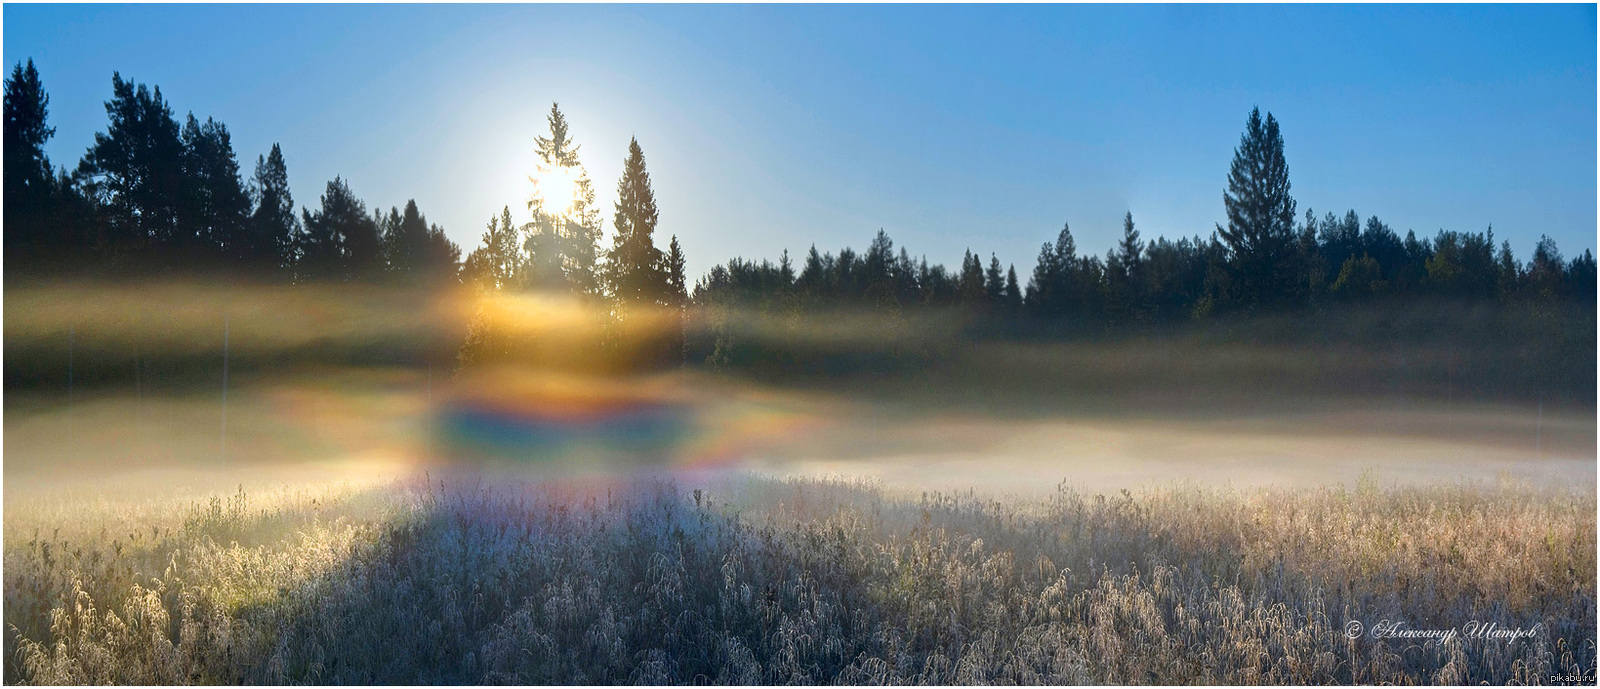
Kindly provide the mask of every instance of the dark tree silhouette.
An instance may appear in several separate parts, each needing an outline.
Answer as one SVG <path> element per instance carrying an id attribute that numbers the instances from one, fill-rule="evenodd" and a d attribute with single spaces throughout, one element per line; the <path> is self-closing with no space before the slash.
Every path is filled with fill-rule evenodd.
<path id="1" fill-rule="evenodd" d="M 1088 307 L 1086 288 L 1090 288 L 1088 272 L 1090 266 L 1078 257 L 1076 245 L 1068 224 L 1064 224 L 1054 244 L 1047 243 L 1042 246 L 1034 272 L 1027 289 L 1026 303 L 1033 314 L 1049 319 L 1083 315 Z"/>
<path id="2" fill-rule="evenodd" d="M 1496 264 L 1492 230 L 1486 233 L 1469 233 L 1440 230 L 1432 243 L 1432 255 L 1424 262 L 1425 286 L 1436 294 L 1474 298 L 1486 298 L 1494 295 L 1498 288 L 1498 268 Z"/>
<path id="3" fill-rule="evenodd" d="M 184 146 L 179 127 L 158 87 L 153 90 L 121 79 L 120 74 L 113 74 L 113 98 L 104 104 L 110 120 L 108 131 L 95 134 L 94 143 L 79 164 L 76 174 L 99 207 L 106 226 L 101 248 L 114 259 L 139 253 L 153 243 L 164 251 L 157 259 L 170 267 L 193 255 L 199 246 L 198 237 L 180 233 L 179 216 L 185 199 Z"/>
<path id="4" fill-rule="evenodd" d="M 1566 275 L 1566 264 L 1554 241 L 1546 235 L 1542 235 L 1536 246 L 1524 279 L 1531 294 L 1542 299 L 1553 299 L 1562 294 Z"/>
<path id="5" fill-rule="evenodd" d="M 1596 303 L 1597 279 L 1596 260 L 1592 252 L 1586 249 L 1582 255 L 1573 258 L 1567 269 L 1567 295 L 1580 303 L 1592 305 Z"/>
<path id="6" fill-rule="evenodd" d="M 294 262 L 294 240 L 299 231 L 299 221 L 295 214 L 293 200 L 289 187 L 285 160 L 278 144 L 274 142 L 267 156 L 259 156 L 251 184 L 251 193 L 257 202 L 249 222 L 246 242 L 253 252 L 252 259 L 259 271 L 270 272 L 283 271 Z"/>
<path id="7" fill-rule="evenodd" d="M 959 289 L 961 302 L 970 307 L 979 307 L 985 305 L 989 302 L 988 290 L 985 284 L 984 271 L 981 260 L 968 249 L 964 255 L 960 277 Z"/>
<path id="8" fill-rule="evenodd" d="M 184 204 L 180 207 L 179 232 L 183 242 L 194 242 L 198 247 L 195 252 L 197 257 L 220 259 L 224 266 L 235 269 L 267 251 L 267 247 L 254 245 L 246 227 L 252 203 L 240 175 L 236 156 L 231 145 L 231 138 L 225 126 L 209 118 L 203 125 L 190 113 L 182 132 L 185 191 Z"/>
<path id="9" fill-rule="evenodd" d="M 25 67 L 19 61 L 4 83 L 4 241 L 7 269 L 14 271 L 62 246 L 73 244 L 72 239 L 53 234 L 50 221 L 56 194 L 56 180 L 43 146 L 55 133 L 55 129 L 47 125 L 49 100 L 33 61 L 29 59 Z"/>
<path id="10" fill-rule="evenodd" d="M 653 244 L 653 235 L 659 216 L 643 152 L 636 139 L 631 138 L 622 176 L 618 183 L 613 224 L 614 230 L 613 245 L 607 252 L 604 274 L 607 290 L 615 301 L 618 312 L 622 317 L 638 306 L 664 303 L 669 291 L 662 252 Z"/>
<path id="11" fill-rule="evenodd" d="M 378 223 L 382 230 L 382 250 L 388 279 L 401 284 L 427 284 L 456 281 L 459 272 L 460 250 L 437 225 L 430 225 L 421 214 L 414 199 L 408 201 L 403 212 L 392 207 L 389 216 Z"/>
<path id="12" fill-rule="evenodd" d="M 1244 303 L 1252 305 L 1279 302 L 1293 278 L 1284 271 L 1294 238 L 1295 201 L 1290 195 L 1290 183 L 1284 153 L 1284 142 L 1275 119 L 1269 112 L 1264 123 L 1257 108 L 1252 110 L 1232 163 L 1224 198 L 1228 219 L 1227 227 L 1218 226 L 1217 231 L 1230 252 L 1238 296 Z"/>
<path id="13" fill-rule="evenodd" d="M 1123 236 L 1118 245 L 1108 252 L 1106 262 L 1106 291 L 1109 315 L 1113 318 L 1124 321 L 1137 319 L 1144 310 L 1144 283 L 1143 248 L 1130 211 L 1125 214 L 1123 226 Z"/>
<path id="14" fill-rule="evenodd" d="M 1002 295 L 1002 312 L 1008 317 L 1015 317 L 1021 314 L 1023 303 L 1023 296 L 1018 281 L 1014 265 L 1010 265 L 1007 271 L 1005 285 Z"/>
<path id="15" fill-rule="evenodd" d="M 896 263 L 893 243 L 885 231 L 880 228 L 870 244 L 861 264 L 861 274 L 860 278 L 864 285 L 866 297 L 869 302 L 880 307 L 887 307 L 896 304 L 894 271 Z"/>
<path id="16" fill-rule="evenodd" d="M 1496 259 L 1497 287 L 1498 294 L 1503 298 L 1513 297 L 1519 294 L 1525 277 L 1523 269 L 1514 257 L 1509 241 L 1503 241 Z M 1490 231 L 1492 238 L 1492 225 Z"/>
<path id="17" fill-rule="evenodd" d="M 296 278 L 300 281 L 323 280 L 353 280 L 374 276 L 382 266 L 381 245 L 378 225 L 367 213 L 365 204 L 354 195 L 340 176 L 327 183 L 319 209 L 314 213 L 308 210 L 302 210 L 303 230 L 297 242 L 298 260 L 295 267 Z"/>
<path id="18" fill-rule="evenodd" d="M 687 302 L 686 275 L 685 257 L 676 235 L 673 235 L 665 259 L 669 301 L 673 306 L 682 306 Z"/>
<path id="19" fill-rule="evenodd" d="M 984 280 L 986 295 L 989 303 L 998 309 L 1003 306 L 1005 285 L 1004 280 L 1004 274 L 1001 270 L 1001 265 L 996 255 L 991 252 L 991 260 L 984 274 Z"/>

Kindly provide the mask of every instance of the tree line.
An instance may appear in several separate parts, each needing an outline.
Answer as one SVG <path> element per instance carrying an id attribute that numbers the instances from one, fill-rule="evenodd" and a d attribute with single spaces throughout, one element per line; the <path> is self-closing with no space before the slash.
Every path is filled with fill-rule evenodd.
<path id="1" fill-rule="evenodd" d="M 340 177 L 329 182 L 317 208 L 295 211 L 283 152 L 277 143 L 257 159 L 253 175 L 245 180 L 226 125 L 210 117 L 202 121 L 190 112 L 181 125 L 160 90 L 112 75 L 112 98 L 104 103 L 109 122 L 72 171 L 53 168 L 43 148 L 56 131 L 47 124 L 48 100 L 32 60 L 15 66 L 5 84 L 5 261 L 8 274 L 118 277 L 189 273 L 209 273 L 298 282 L 329 280 L 447 281 L 456 279 L 460 250 L 409 201 L 402 209 L 369 209 Z"/>
<path id="2" fill-rule="evenodd" d="M 807 310 L 845 307 L 885 309 L 960 308 L 993 319 L 1098 325 L 1186 320 L 1228 310 L 1279 309 L 1337 301 L 1358 302 L 1408 296 L 1595 301 L 1596 267 L 1590 250 L 1567 261 L 1546 235 L 1525 264 L 1492 232 L 1441 230 L 1431 239 L 1399 234 L 1376 217 L 1296 212 L 1278 121 L 1252 109 L 1228 174 L 1224 200 L 1228 220 L 1206 236 L 1142 239 L 1130 211 L 1124 218 L 1122 239 L 1102 256 L 1079 251 L 1069 225 L 1043 245 L 1024 283 L 1014 266 L 969 250 L 956 270 L 915 257 L 880 230 L 863 253 L 808 251 L 798 267 L 785 250 L 776 263 L 733 258 L 687 286 L 683 251 L 674 235 L 664 251 L 653 240 L 659 216 L 642 148 L 631 140 L 613 209 L 610 247 L 602 247 L 603 221 L 568 122 L 556 104 L 547 117 L 549 135 L 538 137 L 535 193 L 528 203 L 532 222 L 513 224 L 509 205 L 490 218 L 479 245 L 465 256 L 410 200 L 403 209 L 369 209 L 340 177 L 328 182 L 316 208 L 295 211 L 282 150 L 275 143 L 244 179 L 225 124 L 189 114 L 181 127 L 160 91 L 113 74 L 107 124 L 73 171 L 53 168 L 42 148 L 55 131 L 47 124 L 48 99 L 32 61 L 17 64 L 5 82 L 5 245 L 7 274 L 131 275 L 212 272 L 294 282 L 359 281 L 471 285 L 481 290 L 563 290 L 606 305 L 620 319 L 636 308 L 728 305 Z"/>
<path id="3" fill-rule="evenodd" d="M 481 245 L 465 257 L 437 224 L 429 223 L 412 199 L 402 208 L 369 208 L 340 176 L 328 182 L 316 208 L 296 210 L 280 145 L 258 157 L 253 176 L 244 179 L 226 124 L 189 114 L 181 126 L 160 90 L 112 75 L 112 97 L 105 104 L 109 122 L 73 170 L 53 167 L 43 148 L 56 131 L 48 125 L 48 98 L 32 59 L 16 65 L 4 84 L 5 268 L 10 276 L 130 277 L 206 273 L 291 282 L 348 281 L 441 285 L 465 283 L 483 289 L 567 290 L 595 299 L 610 298 L 618 314 L 642 304 L 684 305 L 684 254 L 675 236 L 663 252 L 652 241 L 658 215 L 641 146 L 631 141 L 615 208 L 611 248 L 601 250 L 602 225 L 594 194 L 559 106 L 553 105 L 548 120 L 550 136 L 538 138 L 539 183 L 528 206 L 534 221 L 514 226 L 509 206 L 490 220 Z"/>
<path id="4" fill-rule="evenodd" d="M 1297 215 L 1277 119 L 1253 109 L 1235 152 L 1223 197 L 1228 220 L 1207 236 L 1142 240 L 1130 211 L 1124 216 L 1122 238 L 1102 256 L 1080 252 L 1068 224 L 1042 246 L 1025 286 L 1020 286 L 1015 267 L 968 250 L 958 271 L 914 257 L 880 230 L 862 255 L 848 248 L 821 254 L 813 245 L 798 271 L 785 251 L 776 263 L 735 258 L 713 268 L 693 289 L 696 303 L 738 304 L 762 309 L 855 306 L 898 309 L 960 308 L 993 318 L 1100 325 L 1178 321 L 1230 310 L 1278 309 L 1332 302 L 1357 302 L 1426 295 L 1474 299 L 1562 299 L 1594 304 L 1596 292 L 1596 261 L 1591 251 L 1565 261 L 1552 238 L 1541 236 L 1528 263 L 1518 261 L 1507 240 L 1497 245 L 1492 227 L 1482 232 L 1440 230 L 1433 238 L 1419 238 L 1411 230 L 1403 237 L 1374 215 L 1363 222 L 1357 212 Z"/>

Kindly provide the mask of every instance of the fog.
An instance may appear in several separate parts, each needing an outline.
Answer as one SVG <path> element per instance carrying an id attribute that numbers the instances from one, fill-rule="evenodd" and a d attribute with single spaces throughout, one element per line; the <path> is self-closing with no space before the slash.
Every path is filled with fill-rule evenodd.
<path id="1" fill-rule="evenodd" d="M 225 423 L 221 387 L 158 394 L 101 388 L 66 402 L 60 392 L 34 390 L 7 394 L 4 427 L 5 488 L 8 499 L 31 493 L 207 491 L 287 482 L 379 480 L 428 472 L 509 472 L 535 478 L 657 473 L 684 475 L 727 472 L 868 478 L 889 488 L 1029 495 L 1054 490 L 1058 483 L 1105 491 L 1178 481 L 1232 486 L 1350 484 L 1365 476 L 1387 485 L 1465 480 L 1593 485 L 1596 466 L 1596 429 L 1593 411 L 1532 405 L 1375 400 L 1363 406 L 1333 400 L 1285 406 L 1279 412 L 1200 405 L 1186 412 L 1168 405 L 1145 414 L 1124 404 L 1100 414 L 1091 406 L 1027 414 L 907 405 L 890 398 L 768 386 L 707 374 L 683 372 L 633 378 L 564 376 L 505 368 L 470 376 L 418 367 L 324 367 L 277 375 L 258 370 L 229 384 Z"/>

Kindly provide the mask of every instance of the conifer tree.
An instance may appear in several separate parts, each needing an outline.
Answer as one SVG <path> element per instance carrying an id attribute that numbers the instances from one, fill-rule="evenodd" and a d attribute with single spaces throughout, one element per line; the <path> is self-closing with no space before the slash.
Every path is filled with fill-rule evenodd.
<path id="1" fill-rule="evenodd" d="M 536 185 L 535 193 L 528 205 L 535 221 L 529 226 L 525 248 L 528 253 L 527 275 L 523 282 L 534 287 L 563 289 L 586 295 L 597 295 L 601 289 L 597 266 L 601 222 L 592 185 L 578 157 L 579 146 L 570 139 L 569 126 L 558 104 L 553 104 L 547 120 L 551 136 L 536 138 L 539 176 L 530 178 Z"/>
<path id="2" fill-rule="evenodd" d="M 984 304 L 988 301 L 988 293 L 985 285 L 984 272 L 981 260 L 968 249 L 963 257 L 962 270 L 960 275 L 959 290 L 960 299 L 963 304 L 970 306 L 976 306 Z"/>
<path id="3" fill-rule="evenodd" d="M 135 254 L 153 243 L 167 249 L 188 250 L 197 245 L 197 238 L 179 234 L 179 216 L 185 189 L 182 133 L 158 87 L 153 90 L 122 79 L 119 73 L 113 75 L 113 97 L 104 104 L 110 121 L 107 131 L 95 134 L 94 143 L 80 162 L 76 175 L 99 207 L 105 220 L 104 249 L 115 255 Z"/>
<path id="4" fill-rule="evenodd" d="M 990 303 L 998 306 L 1002 304 L 1004 293 L 1004 275 L 1001 271 L 1001 267 L 996 255 L 991 252 L 991 260 L 985 274 L 984 280 L 986 293 Z"/>
<path id="5" fill-rule="evenodd" d="M 517 228 L 512 225 L 509 207 L 504 207 L 499 217 L 491 217 L 482 236 L 481 245 L 472 251 L 462 269 L 464 281 L 485 290 L 494 291 L 511 288 L 517 272 L 520 257 Z"/>
<path id="6" fill-rule="evenodd" d="M 1252 110 L 1232 163 L 1224 198 L 1228 219 L 1227 227 L 1217 226 L 1217 233 L 1227 246 L 1240 298 L 1249 305 L 1277 301 L 1293 276 L 1285 273 L 1288 255 L 1294 241 L 1295 200 L 1290 196 L 1290 186 L 1282 136 L 1276 119 L 1269 112 L 1264 123 L 1257 108 Z"/>
<path id="7" fill-rule="evenodd" d="M 686 288 L 686 260 L 676 235 L 673 235 L 665 258 L 669 303 L 674 306 L 680 307 L 686 304 L 688 296 Z"/>
<path id="8" fill-rule="evenodd" d="M 183 153 L 182 157 L 185 194 L 179 216 L 179 232 L 185 244 L 192 242 L 198 247 L 186 256 L 191 263 L 202 258 L 218 258 L 231 269 L 237 269 L 269 251 L 269 247 L 256 244 L 247 229 L 251 208 L 251 200 L 240 174 L 236 155 L 231 145 L 231 137 L 225 125 L 209 117 L 202 125 L 191 112 L 182 131 Z"/>
<path id="9" fill-rule="evenodd" d="M 54 194 L 55 180 L 51 166 L 43 147 L 55 133 L 55 129 L 47 125 L 49 98 L 43 88 L 37 69 L 30 57 L 25 67 L 19 61 L 4 82 L 4 242 L 8 270 L 28 265 L 29 260 L 47 253 L 56 245 L 67 243 L 50 226 L 50 211 Z"/>
<path id="10" fill-rule="evenodd" d="M 354 195 L 340 176 L 328 182 L 318 210 L 314 213 L 308 210 L 302 210 L 302 232 L 297 243 L 298 260 L 295 269 L 297 281 L 322 280 L 351 280 L 373 277 L 382 266 L 382 248 L 378 223 L 367 213 L 365 204 Z"/>
<path id="11" fill-rule="evenodd" d="M 1006 315 L 1013 317 L 1020 314 L 1023 304 L 1023 296 L 1018 281 L 1014 265 L 1010 265 L 1007 270 L 1005 286 L 1002 297 L 1003 309 Z"/>
<path id="12" fill-rule="evenodd" d="M 665 303 L 669 290 L 663 266 L 663 253 L 653 245 L 653 235 L 659 216 L 642 149 L 634 138 L 630 142 L 622 176 L 618 183 L 618 198 L 615 204 L 613 245 L 606 255 L 605 275 L 608 292 L 615 301 L 620 315 L 638 306 Z"/>
<path id="13" fill-rule="evenodd" d="M 263 270 L 281 270 L 293 262 L 293 243 L 299 227 L 288 182 L 285 161 L 279 145 L 275 142 L 266 156 L 259 156 L 251 185 L 251 191 L 256 203 L 248 226 L 249 244 L 257 249 L 255 260 Z"/>

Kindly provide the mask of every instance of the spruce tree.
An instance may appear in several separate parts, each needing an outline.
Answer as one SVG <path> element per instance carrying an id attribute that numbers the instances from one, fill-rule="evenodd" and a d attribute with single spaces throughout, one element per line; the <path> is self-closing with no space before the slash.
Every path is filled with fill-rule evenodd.
<path id="1" fill-rule="evenodd" d="M 1020 314 L 1023 304 L 1023 296 L 1018 281 L 1014 265 L 1010 265 L 1007 270 L 1005 286 L 1002 297 L 1003 308 L 1006 315 L 1013 317 Z"/>
<path id="2" fill-rule="evenodd" d="M 286 164 L 279 144 L 274 143 L 266 156 L 259 156 L 251 184 L 251 191 L 256 203 L 248 225 L 249 243 L 257 252 L 254 259 L 260 269 L 268 272 L 281 270 L 293 263 L 294 240 L 299 227 L 287 178 Z"/>
<path id="3" fill-rule="evenodd" d="M 547 121 L 551 136 L 536 138 L 536 152 L 540 160 L 538 168 L 542 178 L 530 177 L 534 183 L 573 185 L 570 189 L 536 189 L 528 205 L 535 219 L 529 227 L 525 248 L 528 253 L 527 278 L 523 281 L 534 287 L 563 289 L 586 295 L 597 294 L 601 288 L 597 267 L 601 226 L 599 211 L 595 206 L 595 191 L 578 157 L 579 146 L 571 140 L 568 124 L 558 105 L 553 103 Z"/>
<path id="4" fill-rule="evenodd" d="M 509 207 L 505 207 L 499 216 L 489 219 L 479 247 L 471 251 L 462 270 L 464 282 L 488 291 L 496 291 L 509 288 L 516 274 L 519 257 L 517 228 L 512 225 Z"/>
<path id="5" fill-rule="evenodd" d="M 13 270 L 28 265 L 31 259 L 50 253 L 59 246 L 72 244 L 68 239 L 52 232 L 49 220 L 55 183 L 51 166 L 43 147 L 55 133 L 55 129 L 47 125 L 49 100 L 31 57 L 25 67 L 19 61 L 4 83 L 4 242 L 8 270 Z"/>
<path id="6" fill-rule="evenodd" d="M 1293 276 L 1286 274 L 1287 258 L 1294 241 L 1295 200 L 1290 196 L 1290 185 L 1284 153 L 1284 145 L 1277 121 L 1269 112 L 1264 123 L 1257 107 L 1249 115 L 1246 129 L 1235 152 L 1224 197 L 1228 227 L 1217 226 L 1218 234 L 1227 246 L 1240 298 L 1248 305 L 1277 301 Z"/>
<path id="7" fill-rule="evenodd" d="M 1004 275 L 1001 271 L 1001 267 L 996 255 L 991 252 L 991 260 L 985 274 L 985 290 L 990 303 L 998 306 L 1002 304 L 1004 293 Z"/>
<path id="8" fill-rule="evenodd" d="M 252 207 L 249 194 L 240 175 L 238 162 L 226 126 L 209 117 L 203 125 L 191 112 L 182 131 L 185 196 L 179 219 L 179 232 L 185 243 L 194 242 L 196 248 L 178 257 L 192 264 L 196 260 L 216 258 L 229 268 L 237 268 L 269 250 L 267 246 L 256 246 L 246 228 Z"/>
<path id="9" fill-rule="evenodd" d="M 314 213 L 302 210 L 303 229 L 297 243 L 298 260 L 295 269 L 297 280 L 349 280 L 373 277 L 382 266 L 382 245 L 379 233 L 379 223 L 367 214 L 365 204 L 354 195 L 340 176 L 327 183 L 319 209 Z"/>
<path id="10" fill-rule="evenodd" d="M 1138 318 L 1142 307 L 1144 270 L 1143 265 L 1143 248 L 1130 211 L 1125 214 L 1122 237 L 1117 246 L 1108 252 L 1106 263 L 1106 285 L 1110 314 L 1116 319 L 1133 320 Z"/>
<path id="11" fill-rule="evenodd" d="M 685 325 L 684 312 L 689 300 L 686 282 L 686 260 L 677 237 L 672 235 L 668 250 L 663 259 L 664 263 L 667 290 L 666 303 L 673 308 L 676 331 L 676 350 L 673 354 L 679 364 L 687 362 L 687 339 Z"/>
<path id="12" fill-rule="evenodd" d="M 665 260 L 669 303 L 674 306 L 682 306 L 687 303 L 686 274 L 686 260 L 677 237 L 673 234 Z"/>
<path id="13" fill-rule="evenodd" d="M 615 203 L 613 246 L 607 251 L 604 275 L 607 289 L 622 316 L 638 306 L 665 303 L 669 292 L 666 275 L 663 269 L 663 253 L 653 245 L 653 235 L 659 216 L 643 152 L 636 139 L 631 139 L 623 172 L 618 184 L 618 198 Z"/>
<path id="14" fill-rule="evenodd" d="M 984 304 L 988 301 L 988 291 L 985 284 L 983 264 L 980 259 L 968 249 L 963 258 L 959 287 L 960 298 L 963 303 L 970 306 L 976 306 Z"/>

